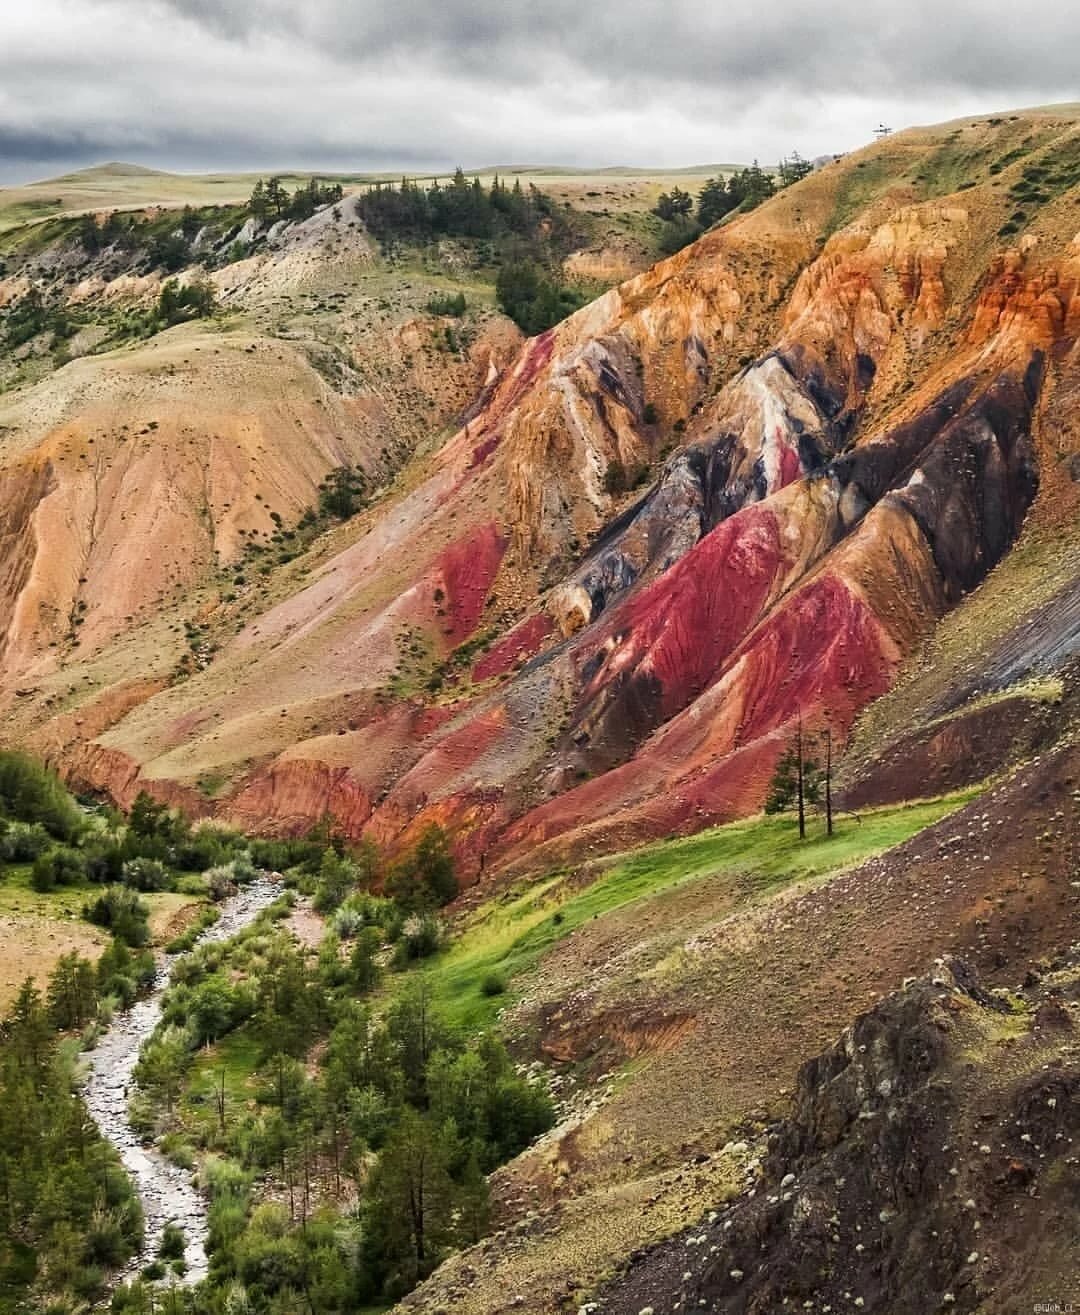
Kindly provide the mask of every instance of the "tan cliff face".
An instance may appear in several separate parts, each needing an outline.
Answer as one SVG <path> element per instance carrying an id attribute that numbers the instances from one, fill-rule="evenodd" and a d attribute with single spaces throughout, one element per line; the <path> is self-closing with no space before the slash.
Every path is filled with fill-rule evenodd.
<path id="1" fill-rule="evenodd" d="M 1022 240 L 999 238 L 1017 165 L 992 172 L 1022 129 L 979 124 L 903 136 L 836 163 L 602 297 L 512 356 L 513 340 L 492 330 L 455 369 L 457 396 L 471 377 L 473 403 L 456 434 L 394 473 L 385 439 L 390 393 L 329 384 L 291 343 L 176 331 L 127 356 L 77 364 L 9 404 L 2 423 L 11 503 L 4 546 L 8 720 L 85 785 L 127 798 L 142 786 L 258 828 L 301 830 L 327 811 L 394 848 L 430 819 L 447 824 L 468 872 L 489 855 L 519 866 L 698 826 L 754 809 L 796 719 L 830 720 L 841 738 L 867 703 L 883 693 L 937 624 L 1008 555 L 1042 482 L 1056 502 L 1076 433 L 1057 423 L 1052 471 L 1042 430 L 1050 401 L 1075 389 L 1078 251 L 1068 189 L 1051 200 Z M 267 576 L 258 597 L 220 582 L 248 542 L 297 519 L 328 469 L 347 460 L 387 483 L 367 510 Z M 393 366 L 429 395 L 448 377 L 427 348 L 426 327 L 403 322 L 385 339 Z M 1038 121 L 1029 131 L 1035 161 L 1073 150 L 1076 126 Z M 959 192 L 949 150 L 957 132 L 975 177 Z M 187 664 L 180 620 L 206 626 L 205 648 Z M 354 368 L 373 370 L 374 335 L 354 339 Z"/>

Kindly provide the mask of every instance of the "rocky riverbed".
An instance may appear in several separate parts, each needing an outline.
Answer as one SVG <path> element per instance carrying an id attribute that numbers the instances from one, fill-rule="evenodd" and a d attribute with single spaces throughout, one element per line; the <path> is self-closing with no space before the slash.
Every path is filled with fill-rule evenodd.
<path id="1" fill-rule="evenodd" d="M 172 1164 L 155 1148 L 144 1144 L 128 1122 L 128 1100 L 132 1092 L 132 1075 L 141 1048 L 162 1018 L 162 998 L 171 980 L 173 968 L 182 956 L 162 958 L 151 993 L 119 1016 L 87 1057 L 83 1095 L 88 1109 L 104 1137 L 114 1145 L 139 1194 L 145 1216 L 146 1229 L 143 1250 L 122 1277 L 130 1277 L 155 1258 L 164 1225 L 173 1220 L 184 1229 L 187 1241 L 185 1283 L 195 1283 L 206 1276 L 207 1202 L 193 1185 L 191 1172 Z M 199 944 L 227 940 L 249 924 L 282 893 L 280 881 L 263 875 L 223 902 L 219 920 L 199 938 Z"/>

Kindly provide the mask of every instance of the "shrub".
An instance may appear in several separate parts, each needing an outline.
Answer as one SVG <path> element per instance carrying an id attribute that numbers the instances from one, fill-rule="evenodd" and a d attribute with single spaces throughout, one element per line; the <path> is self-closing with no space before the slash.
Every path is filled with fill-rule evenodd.
<path id="1" fill-rule="evenodd" d="M 84 850 L 87 880 L 96 884 L 116 883 L 122 879 L 124 861 L 123 852 L 119 845 L 108 843 L 93 843 Z"/>
<path id="2" fill-rule="evenodd" d="M 207 893 L 212 900 L 220 902 L 236 890 L 235 869 L 234 864 L 230 863 L 209 869 L 206 873 Z"/>
<path id="3" fill-rule="evenodd" d="M 131 946 L 143 946 L 149 941 L 148 908 L 133 891 L 125 887 L 110 887 L 95 900 L 84 907 L 83 914 L 88 921 L 111 931 L 113 935 Z"/>
<path id="4" fill-rule="evenodd" d="M 458 318 L 463 317 L 466 312 L 467 306 L 465 295 L 462 291 L 456 294 L 432 295 L 427 304 L 427 309 L 430 314 L 438 316 L 452 316 Z"/>
<path id="5" fill-rule="evenodd" d="M 484 977 L 481 983 L 481 992 L 486 997 L 495 997 L 505 993 L 508 985 L 505 976 L 497 971 L 490 971 Z"/>
<path id="6" fill-rule="evenodd" d="M 334 848 L 328 848 L 324 853 L 319 870 L 319 879 L 312 902 L 319 913 L 331 913 L 342 904 L 356 882 L 358 874 L 357 869 L 349 860 L 338 855 Z"/>
<path id="7" fill-rule="evenodd" d="M 183 1228 L 174 1221 L 168 1221 L 164 1227 L 158 1249 L 158 1257 L 163 1260 L 183 1260 L 186 1247 L 186 1238 Z"/>
<path id="8" fill-rule="evenodd" d="M 5 323 L 4 343 L 10 348 L 15 348 L 29 341 L 45 331 L 48 323 L 48 311 L 38 288 L 32 288 L 8 310 Z"/>
<path id="9" fill-rule="evenodd" d="M 459 889 L 448 838 L 445 831 L 434 823 L 424 830 L 413 854 L 396 865 L 387 878 L 386 891 L 407 911 L 420 911 L 445 905 L 455 898 Z"/>
<path id="10" fill-rule="evenodd" d="M 146 791 L 140 791 L 133 802 L 128 821 L 131 835 L 147 840 L 152 839 L 171 841 L 182 839 L 186 831 L 186 826 L 179 814 L 175 813 L 163 802 L 156 800 Z M 137 849 L 135 853 L 146 852 Z"/>
<path id="11" fill-rule="evenodd" d="M 353 988 L 359 994 L 365 994 L 374 988 L 378 981 L 380 973 L 377 956 L 381 946 L 381 935 L 376 927 L 364 927 L 359 934 L 349 962 L 349 973 Z"/>
<path id="12" fill-rule="evenodd" d="M 201 1167 L 200 1174 L 200 1184 L 209 1197 L 212 1203 L 222 1200 L 244 1201 L 251 1187 L 251 1175 L 235 1162 L 210 1155 L 206 1158 Z"/>
<path id="13" fill-rule="evenodd" d="M 142 1280 L 136 1280 L 129 1284 L 121 1283 L 114 1289 L 109 1309 L 113 1315 L 144 1315 L 153 1308 L 153 1298 Z M 162 1278 L 164 1271 L 162 1266 L 154 1262 L 146 1268 L 156 1270 L 152 1278 Z"/>
<path id="14" fill-rule="evenodd" d="M 149 248 L 148 257 L 152 267 L 162 267 L 170 273 L 182 268 L 190 258 L 190 246 L 181 232 L 155 237 Z"/>
<path id="15" fill-rule="evenodd" d="M 38 858 L 49 846 L 50 838 L 44 827 L 39 824 L 14 823 L 0 838 L 0 860 L 11 863 L 22 863 L 31 862 Z"/>
<path id="16" fill-rule="evenodd" d="M 205 896 L 208 892 L 206 879 L 203 874 L 193 873 L 185 873 L 177 876 L 174 881 L 173 886 L 174 891 L 181 894 L 197 897 Z"/>
<path id="17" fill-rule="evenodd" d="M 320 484 L 319 507 L 321 515 L 347 521 L 362 505 L 367 485 L 366 475 L 361 468 L 344 465 L 333 469 Z"/>
<path id="18" fill-rule="evenodd" d="M 664 225 L 658 243 L 658 247 L 662 254 L 671 255 L 681 250 L 701 236 L 702 230 L 692 221 L 675 221 Z"/>
<path id="19" fill-rule="evenodd" d="M 237 852 L 232 860 L 232 868 L 234 880 L 240 885 L 248 883 L 258 876 L 259 870 L 249 849 L 242 849 Z"/>
<path id="20" fill-rule="evenodd" d="M 215 1041 L 230 1031 L 252 1013 L 253 1002 L 245 991 L 233 987 L 221 976 L 215 975 L 208 978 L 193 990 L 187 1005 L 187 1013 L 196 1047 Z"/>
<path id="21" fill-rule="evenodd" d="M 442 924 L 437 917 L 429 913 L 411 915 L 403 925 L 395 956 L 396 962 L 400 965 L 428 957 L 437 952 L 442 942 L 443 934 Z"/>
<path id="22" fill-rule="evenodd" d="M 496 296 L 500 307 L 526 334 L 538 334 L 552 327 L 583 304 L 583 296 L 564 287 L 541 266 L 532 261 L 516 261 L 503 266 L 496 281 Z"/>
<path id="23" fill-rule="evenodd" d="M 235 840 L 231 833 L 212 827 L 199 827 L 181 840 L 174 848 L 172 859 L 175 866 L 188 872 L 204 872 L 213 867 L 229 861 Z"/>
<path id="24" fill-rule="evenodd" d="M 31 875 L 32 888 L 40 892 L 46 892 L 58 886 L 78 885 L 86 878 L 87 866 L 85 857 L 77 851 L 66 848 L 58 848 L 42 854 L 35 860 Z"/>
<path id="25" fill-rule="evenodd" d="M 80 1265 L 74 1272 L 71 1278 L 71 1287 L 76 1296 L 90 1302 L 95 1302 L 101 1298 L 105 1291 L 105 1276 L 104 1271 L 100 1266 L 92 1265 Z"/>
<path id="26" fill-rule="evenodd" d="M 329 925 L 332 932 L 339 940 L 351 940 L 364 925 L 363 918 L 358 909 L 346 904 L 336 910 L 330 920 Z"/>
<path id="27" fill-rule="evenodd" d="M 628 484 L 626 469 L 621 459 L 615 456 L 608 464 L 604 477 L 604 488 L 609 495 L 616 496 L 626 491 Z"/>
<path id="28" fill-rule="evenodd" d="M 99 1207 L 92 1216 L 85 1237 L 85 1258 L 93 1263 L 113 1267 L 121 1263 L 127 1254 L 127 1241 L 122 1220 L 119 1212 L 105 1208 Z"/>
<path id="29" fill-rule="evenodd" d="M 79 835 L 85 826 L 83 817 L 70 795 L 55 774 L 22 753 L 3 751 L 0 755 L 0 814 L 28 823 L 38 823 L 59 840 L 70 841 Z"/>
<path id="30" fill-rule="evenodd" d="M 157 892 L 170 889 L 174 883 L 171 875 L 160 860 L 149 858 L 135 858 L 123 863 L 123 879 L 125 884 L 141 892 Z"/>
<path id="31" fill-rule="evenodd" d="M 172 1163 L 181 1168 L 189 1171 L 195 1168 L 195 1156 L 192 1148 L 179 1133 L 166 1133 L 161 1137 L 159 1145 L 162 1153 Z"/>
<path id="32" fill-rule="evenodd" d="M 128 945 L 121 939 L 115 937 L 98 961 L 97 968 L 98 991 L 104 996 L 113 997 L 126 1007 L 133 1002 L 140 990 L 152 984 L 156 971 L 153 956 L 148 950 L 134 955 Z"/>

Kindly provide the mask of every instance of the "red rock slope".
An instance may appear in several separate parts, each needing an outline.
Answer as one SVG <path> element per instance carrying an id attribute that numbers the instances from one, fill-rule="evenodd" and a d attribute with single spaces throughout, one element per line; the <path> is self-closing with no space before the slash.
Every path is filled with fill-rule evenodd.
<path id="1" fill-rule="evenodd" d="M 1010 206 L 1006 186 L 1027 161 L 1068 162 L 1080 151 L 1074 122 L 1038 117 L 905 134 L 834 165 L 601 299 L 531 343 L 488 388 L 470 420 L 434 457 L 415 464 L 384 499 L 280 576 L 274 605 L 257 615 L 219 606 L 221 648 L 204 670 L 113 714 L 98 691 L 78 699 L 78 717 L 23 712 L 27 733 L 79 781 L 127 801 L 143 787 L 258 828 L 299 829 L 328 811 L 393 847 L 431 818 L 449 825 L 467 865 L 536 862 L 728 818 L 760 806 L 770 770 L 798 718 L 846 733 L 859 710 L 884 691 L 941 618 L 1007 555 L 1036 496 L 1050 441 L 1040 421 L 1049 399 L 1076 386 L 1080 261 L 1071 183 L 1047 200 L 1017 247 L 997 235 Z M 615 494 L 617 469 L 646 473 L 640 496 Z M 976 185 L 955 192 L 957 135 Z M 1017 139 L 1027 142 L 1014 164 L 993 169 Z M 7 574 L 22 570 L 16 531 Z"/>

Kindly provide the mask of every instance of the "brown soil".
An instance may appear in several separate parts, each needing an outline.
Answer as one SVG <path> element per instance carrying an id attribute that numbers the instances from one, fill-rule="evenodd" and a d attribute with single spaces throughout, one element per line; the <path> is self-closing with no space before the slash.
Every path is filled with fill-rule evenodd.
<path id="1" fill-rule="evenodd" d="M 919 1315 L 939 1309 L 1007 1315 L 1074 1290 L 1080 1258 L 1075 1222 L 1075 1142 L 1080 1133 L 1080 975 L 1075 960 L 1010 1002 L 986 993 L 964 963 L 887 998 L 857 1020 L 836 1044 L 801 1069 L 791 1114 L 772 1130 L 762 1179 L 738 1201 L 672 1241 L 637 1256 L 625 1275 L 600 1293 L 597 1311 L 612 1315 L 702 1307 L 729 1315 L 767 1312 L 787 1305 L 810 1310 L 856 1308 L 891 1315 Z"/>
<path id="2" fill-rule="evenodd" d="M 539 1046 L 585 1059 L 618 997 L 623 1017 L 634 1030 L 677 1016 L 692 1018 L 674 1049 L 642 1058 L 598 1088 L 595 1103 L 499 1175 L 504 1224 L 512 1227 L 489 1243 L 483 1267 L 468 1256 L 419 1290 L 412 1309 L 436 1309 L 449 1284 L 465 1290 L 463 1311 L 502 1312 L 514 1282 L 528 1292 L 531 1312 L 563 1310 L 555 1257 L 567 1256 L 578 1290 L 590 1290 L 621 1256 L 655 1236 L 653 1216 L 631 1185 L 659 1174 L 693 1173 L 695 1157 L 716 1165 L 728 1163 L 727 1141 L 754 1138 L 788 1109 L 800 1066 L 828 1045 L 853 1017 L 945 955 L 960 955 L 992 983 L 1015 986 L 1039 959 L 1080 936 L 1080 892 L 1074 883 L 1080 866 L 1080 748 L 1067 744 L 1025 767 L 984 796 L 889 854 L 814 887 L 732 912 L 732 892 L 703 898 L 695 916 L 690 901 L 700 883 L 672 893 L 671 922 L 665 926 L 665 901 L 651 901 L 653 920 L 634 930 L 634 911 L 609 916 L 578 930 L 537 970 L 543 1020 Z M 603 1211 L 613 1191 L 634 1216 L 617 1236 L 609 1233 Z M 722 1190 L 707 1201 L 687 1190 L 682 1227 L 723 1202 Z M 550 1245 L 529 1244 L 525 1255 L 511 1242 L 519 1225 L 527 1238 L 554 1230 Z M 670 1226 L 680 1215 L 674 1201 L 665 1216 Z M 476 1270 L 466 1283 L 459 1275 L 468 1264 Z"/>
<path id="3" fill-rule="evenodd" d="M 4 1014 L 26 979 L 31 977 L 43 991 L 56 964 L 63 955 L 74 952 L 95 961 L 108 945 L 107 935 L 88 925 L 63 921 L 41 916 L 6 914 L 0 916 L 0 1014 Z"/>

